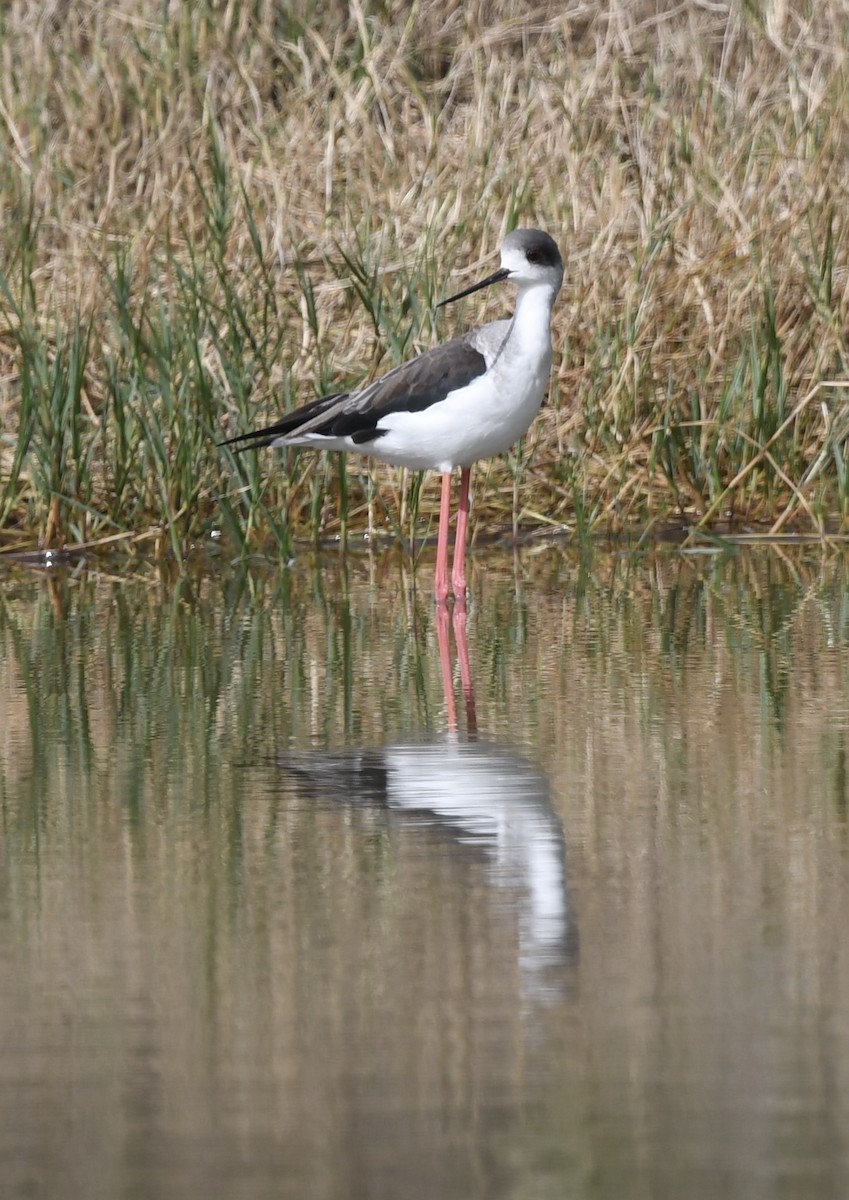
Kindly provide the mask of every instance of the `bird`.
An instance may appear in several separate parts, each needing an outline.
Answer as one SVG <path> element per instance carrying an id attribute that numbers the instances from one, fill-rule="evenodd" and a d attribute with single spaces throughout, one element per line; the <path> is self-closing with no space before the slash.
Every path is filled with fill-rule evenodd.
<path id="1" fill-rule="evenodd" d="M 525 434 L 539 410 L 548 385 L 552 362 L 551 313 L 563 281 L 564 265 L 558 245 L 548 233 L 531 227 L 510 231 L 501 245 L 499 270 L 438 303 L 437 309 L 504 281 L 516 285 L 518 292 L 513 317 L 480 325 L 401 364 L 358 389 L 331 393 L 304 404 L 270 425 L 228 438 L 219 445 L 245 449 L 293 447 L 357 453 L 391 465 L 442 473 L 434 591 L 437 605 L 447 604 L 452 589 L 455 603 L 465 605 L 467 590 L 465 562 L 471 468 L 476 461 L 503 453 Z M 450 590 L 448 556 L 452 472 L 459 466 L 461 475 Z"/>
<path id="2" fill-rule="evenodd" d="M 391 814 L 390 838 L 403 830 L 427 830 L 429 837 L 423 852 L 442 855 L 459 864 L 468 853 L 483 868 L 491 893 L 504 888 L 512 898 L 500 914 L 514 913 L 517 962 L 527 997 L 543 998 L 564 984 L 563 967 L 576 960 L 579 950 L 578 928 L 570 911 L 564 829 L 551 801 L 549 780 L 535 763 L 502 743 L 437 738 L 375 747 L 280 752 L 274 760 L 289 789 L 320 802 Z"/>

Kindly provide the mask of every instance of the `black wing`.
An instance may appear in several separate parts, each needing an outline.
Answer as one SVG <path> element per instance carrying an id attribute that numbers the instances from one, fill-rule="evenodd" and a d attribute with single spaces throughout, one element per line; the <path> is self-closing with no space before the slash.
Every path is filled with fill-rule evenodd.
<path id="1" fill-rule="evenodd" d="M 315 400 L 297 409 L 272 425 L 228 439 L 220 445 L 245 442 L 250 444 L 239 448 L 261 448 L 286 435 L 313 433 L 327 436 L 350 437 L 356 443 L 374 440 L 381 435 L 376 426 L 385 414 L 401 411 L 421 411 L 440 401 L 449 393 L 467 385 L 487 370 L 485 358 L 464 336 L 433 349 L 391 370 L 358 392 L 335 393 Z"/>
<path id="2" fill-rule="evenodd" d="M 249 444 L 238 446 L 239 450 L 262 448 L 269 445 L 278 438 L 292 432 L 306 422 L 322 418 L 324 414 L 333 409 L 338 409 L 339 402 L 347 399 L 349 393 L 337 393 L 324 396 L 306 404 L 288 414 L 272 425 L 235 436 L 218 443 L 221 447 L 245 442 Z"/>

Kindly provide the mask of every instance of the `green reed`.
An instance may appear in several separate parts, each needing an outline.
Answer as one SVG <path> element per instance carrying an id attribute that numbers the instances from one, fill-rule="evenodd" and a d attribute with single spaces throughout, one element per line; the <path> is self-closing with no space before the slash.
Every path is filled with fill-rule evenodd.
<path id="1" fill-rule="evenodd" d="M 0 50 L 9 66 L 0 146 L 0 548 L 108 544 L 181 557 L 214 539 L 233 553 L 290 557 L 297 540 L 347 539 L 364 532 L 421 537 L 431 526 L 439 493 L 432 482 L 362 462 L 324 461 L 312 453 L 235 452 L 218 444 L 324 392 L 355 386 L 473 322 L 504 315 L 506 296 L 488 296 L 436 317 L 433 306 L 492 257 L 504 233 L 517 224 L 545 226 L 560 238 L 568 272 L 556 313 L 552 396 L 520 449 L 479 471 L 473 522 L 486 531 L 558 526 L 585 533 L 674 521 L 708 526 L 721 516 L 820 531 L 849 512 L 849 398 L 840 384 L 847 379 L 846 220 L 839 190 L 846 166 L 845 29 L 826 5 L 812 17 L 811 37 L 794 42 L 750 5 L 738 12 L 683 6 L 658 19 L 648 0 L 629 5 L 603 45 L 593 36 L 603 5 L 582 24 L 552 3 L 532 37 L 512 4 L 483 17 L 475 4 L 451 38 L 427 6 L 403 4 L 390 23 L 383 5 L 280 6 L 260 0 L 239 25 L 208 2 L 173 12 L 146 0 L 134 25 L 73 0 L 46 20 L 38 4 L 21 4 L 0 17 Z"/>

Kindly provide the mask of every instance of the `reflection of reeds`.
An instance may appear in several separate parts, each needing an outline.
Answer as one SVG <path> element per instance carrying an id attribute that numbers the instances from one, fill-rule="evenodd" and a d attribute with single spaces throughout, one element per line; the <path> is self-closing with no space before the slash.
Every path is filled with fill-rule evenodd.
<path id="1" fill-rule="evenodd" d="M 147 574 L 118 584 L 96 575 L 8 579 L 0 595 L 0 805 L 3 851 L 0 1034 L 51 1104 L 7 1105 L 9 1144 L 47 1146 L 39 1179 L 81 1155 L 86 1166 L 144 1124 L 169 1130 L 167 1168 L 184 1145 L 195 1194 L 216 1194 L 203 1172 L 251 1128 L 251 1170 L 280 1142 L 299 1196 L 310 1171 L 341 1172 L 321 1194 L 351 1193 L 351 1155 L 326 1148 L 350 1143 L 350 1111 L 357 1112 L 357 1171 L 368 1174 L 374 1146 L 386 1146 L 385 1098 L 402 1077 L 421 1106 L 421 1129 L 433 1131 L 433 1111 L 466 1117 L 476 1146 L 491 1134 L 514 1175 L 544 1141 L 546 1179 L 563 1157 L 578 1164 L 574 1195 L 585 1193 L 588 1158 L 623 1176 L 609 1194 L 669 1195 L 670 1157 L 646 1138 L 646 1128 L 674 1130 L 682 1195 L 710 1137 L 728 1123 L 718 1170 L 762 1172 L 824 1161 L 843 1127 L 825 1119 L 848 1077 L 835 1033 L 846 1026 L 846 741 L 849 718 L 846 556 L 745 549 L 732 557 L 655 553 L 586 557 L 537 545 L 517 562 L 494 554 L 476 580 L 468 632 L 482 732 L 524 748 L 545 776 L 562 827 L 581 950 L 561 1006 L 527 1016 L 517 967 L 514 908 L 493 898 L 483 864 L 428 850 L 423 829 L 288 789 L 274 758 L 280 749 L 381 745 L 441 726 L 441 685 L 430 587 L 413 596 L 399 555 L 231 576 Z M 98 1088 L 100 1108 L 78 1100 L 95 1067 L 115 1087 Z M 532 1152 L 517 1121 L 505 1126 L 505 1103 L 531 1112 Z M 388 1147 L 394 1173 L 415 1151 L 395 1132 Z M 759 1114 L 760 1138 L 736 1134 L 741 1112 Z M 259 1112 L 255 1086 L 232 1086 L 242 1069 L 263 1082 Z M 477 1158 L 466 1195 L 488 1194 Z M 550 1111 L 539 1103 L 539 1079 L 552 1080 Z"/>
<path id="2" fill-rule="evenodd" d="M 292 536 L 391 526 L 388 512 L 425 529 L 437 494 L 386 468 L 338 467 L 311 455 L 233 457 L 213 444 L 325 389 L 354 382 L 433 342 L 432 303 L 515 223 L 543 225 L 561 238 L 568 282 L 556 318 L 557 364 L 551 399 L 521 450 L 488 468 L 478 487 L 477 519 L 488 524 L 575 522 L 579 528 L 639 524 L 677 510 L 817 525 L 849 504 L 846 393 L 816 383 L 846 377 L 846 32 L 840 5 L 814 5 L 803 29 L 794 6 L 678 5 L 664 16 L 653 3 L 587 6 L 488 4 L 394 6 L 391 19 L 367 6 L 254 4 L 245 9 L 141 3 L 98 6 L 75 0 L 48 11 L 34 2 L 11 6 L 0 25 L 0 208 L 0 527 L 7 545 L 85 543 L 124 533 L 177 554 L 218 528 L 238 547 L 276 546 L 287 557 Z"/>
<path id="3" fill-rule="evenodd" d="M 151 765 L 163 782 L 173 762 L 189 757 L 214 776 L 220 761 L 251 762 L 291 745 L 380 744 L 441 726 L 443 703 L 434 617 L 428 587 L 413 592 L 401 555 L 395 554 L 275 572 L 165 576 L 152 572 L 121 585 L 93 575 L 24 582 L 0 596 L 0 727 L 4 732 L 4 772 L 45 772 L 56 766 L 55 748 L 107 771 L 117 744 Z M 749 549 L 729 558 L 663 553 L 642 556 L 596 555 L 591 559 L 552 549 L 524 554 L 517 569 L 528 582 L 528 602 L 512 561 L 493 554 L 475 581 L 481 592 L 471 617 L 470 640 L 481 728 L 522 740 L 525 726 L 536 745 L 557 747 L 565 729 L 576 730 L 588 719 L 587 694 L 649 735 L 658 721 L 708 743 L 720 730 L 765 741 L 830 714 L 838 727 L 846 710 L 846 557 L 823 559 L 819 550 L 780 555 Z"/>

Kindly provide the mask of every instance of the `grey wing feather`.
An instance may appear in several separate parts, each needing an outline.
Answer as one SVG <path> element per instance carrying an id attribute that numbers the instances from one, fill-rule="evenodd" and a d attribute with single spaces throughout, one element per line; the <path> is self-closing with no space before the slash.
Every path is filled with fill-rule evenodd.
<path id="1" fill-rule="evenodd" d="M 449 393 L 467 385 L 487 370 L 484 355 L 465 336 L 439 346 L 391 370 L 360 391 L 349 396 L 340 407 L 340 411 L 323 431 L 338 436 L 366 435 L 374 430 L 383 416 L 396 411 L 421 411 L 440 401 Z"/>
<path id="2" fill-rule="evenodd" d="M 448 393 L 463 387 L 487 370 L 487 360 L 475 344 L 474 334 L 469 334 L 446 343 L 394 368 L 359 391 L 333 394 L 319 398 L 286 415 L 273 425 L 231 438 L 221 444 L 248 443 L 240 448 L 258 448 L 290 436 L 299 437 L 309 433 L 338 437 L 350 436 L 354 442 L 366 442 L 380 436 L 377 426 L 382 416 L 397 411 L 421 411 L 443 399 Z"/>

